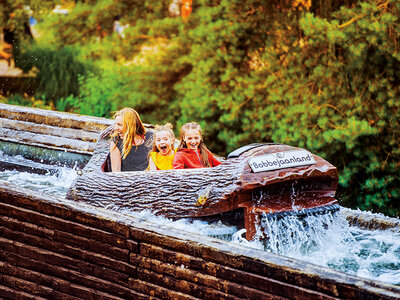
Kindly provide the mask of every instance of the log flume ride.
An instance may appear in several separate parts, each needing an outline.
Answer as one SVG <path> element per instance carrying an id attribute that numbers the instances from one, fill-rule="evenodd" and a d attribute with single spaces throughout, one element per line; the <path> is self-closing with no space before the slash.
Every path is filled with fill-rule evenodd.
<path id="1" fill-rule="evenodd" d="M 93 156 L 68 190 L 66 198 L 71 200 L 88 203 L 92 205 L 125 213 L 148 210 L 155 214 L 175 219 L 190 218 L 225 221 L 246 228 L 246 237 L 249 241 L 255 237 L 258 225 L 263 218 L 296 215 L 320 214 L 338 211 L 340 207 L 335 197 L 338 180 L 338 174 L 336 168 L 325 160 L 303 149 L 281 144 L 253 144 L 240 148 L 229 154 L 220 166 L 212 168 L 154 171 L 128 172 L 109 172 L 107 158 L 109 146 L 107 139 L 99 138 Z"/>

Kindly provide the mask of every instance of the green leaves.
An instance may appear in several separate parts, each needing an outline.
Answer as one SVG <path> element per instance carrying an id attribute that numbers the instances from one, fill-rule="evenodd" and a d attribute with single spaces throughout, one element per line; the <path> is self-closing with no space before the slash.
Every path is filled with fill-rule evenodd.
<path id="1" fill-rule="evenodd" d="M 44 96 L 47 101 L 52 100 L 56 100 L 71 95 L 78 95 L 79 91 L 79 76 L 85 75 L 88 71 L 92 69 L 92 65 L 81 61 L 78 57 L 79 57 L 77 48 L 71 47 L 65 47 L 59 50 L 56 50 L 49 47 L 45 48 L 37 46 L 34 46 L 21 54 L 16 60 L 16 64 L 26 72 L 31 70 L 33 68 L 37 70 L 37 79 L 39 82 L 39 86 L 37 91 L 37 95 Z"/>
<path id="2" fill-rule="evenodd" d="M 243 145 L 256 142 L 278 142 L 306 148 L 337 166 L 340 175 L 338 196 L 344 205 L 398 215 L 400 188 L 398 172 L 400 165 L 400 83 L 399 25 L 400 7 L 397 0 L 382 1 L 364 0 L 336 8 L 329 0 L 314 5 L 309 12 L 296 11 L 280 2 L 279 6 L 271 1 L 207 0 L 194 1 L 192 14 L 186 21 L 168 14 L 169 0 L 154 1 L 102 0 L 91 3 L 77 2 L 67 16 L 48 16 L 40 25 L 47 29 L 40 42 L 50 44 L 55 53 L 66 53 L 62 57 L 39 64 L 28 58 L 24 67 L 28 69 L 34 65 L 50 77 L 42 81 L 49 84 L 48 90 L 58 90 L 67 78 L 71 84 L 79 78 L 79 88 L 54 98 L 56 107 L 70 109 L 82 113 L 109 117 L 110 111 L 127 106 L 137 109 L 146 123 L 172 122 L 178 131 L 180 125 L 188 121 L 199 121 L 205 130 L 207 147 L 222 156 Z M 112 31 L 115 18 L 127 26 L 124 39 Z M 91 73 L 77 72 L 82 61 L 93 63 L 97 68 Z M 65 45 L 74 45 L 73 56 L 67 53 Z"/>
<path id="3" fill-rule="evenodd" d="M 341 126 L 336 127 L 335 129 L 327 130 L 323 133 L 324 140 L 328 143 L 346 141 L 346 147 L 348 151 L 350 151 L 357 146 L 357 139 L 362 136 L 367 135 L 374 135 L 378 133 L 377 129 L 369 125 L 368 121 L 364 120 L 358 120 L 355 116 L 351 116 L 353 117 L 348 118 L 343 122 Z"/>

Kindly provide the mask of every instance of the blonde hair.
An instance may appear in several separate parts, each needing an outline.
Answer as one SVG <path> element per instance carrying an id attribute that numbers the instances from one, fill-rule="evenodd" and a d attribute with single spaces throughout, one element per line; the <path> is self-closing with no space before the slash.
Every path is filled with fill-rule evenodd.
<path id="1" fill-rule="evenodd" d="M 125 108 L 115 113 L 114 119 L 120 116 L 123 118 L 123 123 L 126 129 L 126 131 L 122 139 L 123 141 L 123 146 L 121 156 L 122 160 L 126 158 L 130 151 L 134 142 L 135 135 L 138 135 L 144 138 L 146 130 L 142 122 L 138 113 L 134 109 L 130 108 Z M 110 136 L 119 138 L 118 133 L 115 132 Z"/>
<path id="2" fill-rule="evenodd" d="M 201 162 L 202 163 L 204 167 L 210 167 L 210 164 L 208 158 L 207 148 L 203 141 L 203 133 L 200 124 L 199 124 L 195 122 L 188 122 L 190 123 L 186 123 L 181 127 L 180 134 L 180 143 L 178 147 L 178 149 L 183 148 L 188 148 L 185 141 L 184 140 L 186 130 L 195 129 L 199 130 L 200 135 L 201 139 L 198 148 L 199 146 Z"/>
<path id="3" fill-rule="evenodd" d="M 155 125 L 154 135 L 153 137 L 154 141 L 153 146 L 153 152 L 159 152 L 158 148 L 156 146 L 155 142 L 157 133 L 160 132 L 168 132 L 168 135 L 169 133 L 171 139 L 175 139 L 175 136 L 173 130 L 172 131 L 173 125 L 170 123 L 166 123 L 163 125 Z M 174 145 L 172 142 L 172 146 L 171 147 L 173 151 L 174 149 Z"/>

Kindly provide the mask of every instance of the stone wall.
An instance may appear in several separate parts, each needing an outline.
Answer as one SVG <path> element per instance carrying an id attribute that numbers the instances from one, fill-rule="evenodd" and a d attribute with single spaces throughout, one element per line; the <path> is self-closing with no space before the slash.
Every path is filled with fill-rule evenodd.
<path id="1" fill-rule="evenodd" d="M 4 298 L 33 299 L 38 297 L 49 298 L 78 299 L 258 299 L 399 299 L 400 288 L 392 285 L 366 280 L 303 262 L 262 251 L 250 249 L 236 244 L 185 232 L 116 213 L 69 201 L 62 198 L 32 192 L 5 182 L 0 182 L 0 296 Z"/>

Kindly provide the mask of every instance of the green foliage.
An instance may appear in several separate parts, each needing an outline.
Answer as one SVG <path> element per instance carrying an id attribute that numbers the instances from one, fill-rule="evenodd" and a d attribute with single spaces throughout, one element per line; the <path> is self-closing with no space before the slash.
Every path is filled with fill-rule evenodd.
<path id="1" fill-rule="evenodd" d="M 15 94 L 10 96 L 3 102 L 0 98 L 0 102 L 3 103 L 33 107 L 50 110 L 54 108 L 50 105 L 46 105 L 45 101 L 44 101 L 40 99 L 35 99 L 34 97 L 30 97 L 26 95 Z"/>
<path id="2" fill-rule="evenodd" d="M 72 95 L 78 95 L 79 91 L 79 76 L 84 75 L 92 68 L 90 64 L 84 63 L 77 59 L 77 52 L 76 48 L 69 46 L 56 50 L 48 48 L 39 47 L 34 45 L 27 50 L 19 55 L 16 59 L 16 65 L 21 68 L 25 73 L 33 69 L 37 71 L 36 77 L 39 82 L 39 86 L 36 93 L 49 101 L 51 100 L 55 100 Z"/>
<path id="3" fill-rule="evenodd" d="M 79 96 L 70 96 L 62 100 L 60 104 L 65 106 L 68 109 L 80 114 L 97 116 L 102 117 L 110 117 L 110 113 L 116 109 L 121 98 L 119 94 L 123 89 L 125 83 L 122 77 L 117 73 L 113 73 L 103 73 L 103 75 L 95 75 L 94 73 L 90 73 L 85 77 L 80 77 L 79 82 L 80 80 L 81 90 Z M 61 106 L 56 108 L 62 110 Z"/>
<path id="4" fill-rule="evenodd" d="M 12 32 L 17 40 L 23 41 L 30 38 L 27 34 L 27 25 L 29 22 L 29 15 L 33 14 L 34 17 L 39 18 L 41 14 L 47 14 L 54 6 L 56 1 L 50 0 L 21 0 L 17 1 L 13 0 L 2 0 L 0 3 L 0 28 Z"/>
<path id="5" fill-rule="evenodd" d="M 7 103 L 10 104 L 26 106 L 31 106 L 31 102 L 29 98 L 23 97 L 22 95 L 18 94 L 14 95 L 11 95 L 11 96 L 7 98 Z"/>
<path id="6" fill-rule="evenodd" d="M 373 1 L 366 1 L 350 9 L 343 7 L 332 15 L 332 20 L 323 20 L 310 14 L 305 15 L 299 22 L 305 35 L 305 47 L 307 51 L 302 53 L 306 68 L 301 71 L 310 74 L 304 83 L 318 89 L 313 96 L 313 101 L 319 111 L 319 116 L 314 116 L 317 125 L 309 124 L 319 132 L 315 139 L 321 139 L 321 146 L 314 148 L 340 169 L 340 182 L 343 198 L 346 204 L 364 209 L 371 209 L 391 215 L 399 214 L 399 204 L 398 197 L 400 189 L 398 173 L 400 157 L 398 147 L 399 142 L 400 94 L 399 84 L 400 78 L 400 68 L 396 45 L 399 34 L 398 19 L 400 11 L 394 0 L 380 6 Z"/>
<path id="7" fill-rule="evenodd" d="M 128 106 L 136 108 L 146 123 L 172 122 L 178 127 L 188 121 L 198 121 L 205 130 L 207 146 L 215 152 L 224 155 L 240 146 L 255 142 L 274 142 L 303 147 L 323 157 L 339 168 L 339 195 L 343 205 L 381 212 L 393 216 L 400 215 L 400 181 L 398 172 L 400 163 L 400 53 L 400 6 L 396 0 L 380 1 L 371 0 L 349 1 L 314 1 L 310 11 L 294 9 L 289 1 L 194 0 L 193 12 L 187 21 L 168 15 L 169 0 L 156 1 L 144 0 L 127 1 L 101 0 L 97 1 L 78 1 L 66 16 L 50 15 L 40 25 L 45 30 L 41 42 L 51 44 L 54 49 L 79 49 L 79 53 L 70 51 L 70 63 L 42 63 L 39 71 L 48 72 L 58 64 L 74 76 L 64 73 L 57 80 L 73 77 L 73 92 L 61 93 L 54 98 L 56 107 L 81 113 L 108 117 L 112 111 Z M 122 24 L 128 24 L 123 38 L 113 31 L 113 22 L 117 17 Z M 99 71 L 87 73 L 79 63 L 81 59 L 94 62 Z M 40 52 L 32 57 L 40 59 Z"/>

